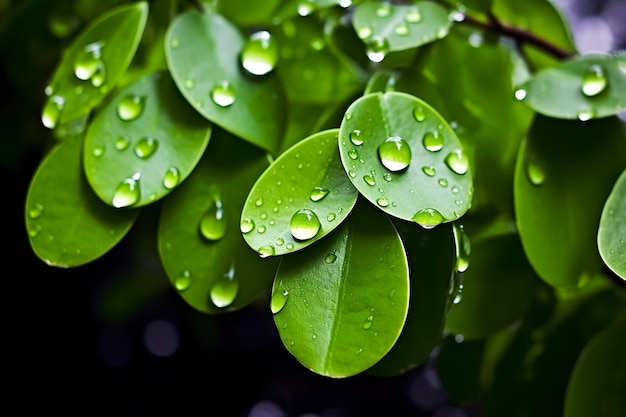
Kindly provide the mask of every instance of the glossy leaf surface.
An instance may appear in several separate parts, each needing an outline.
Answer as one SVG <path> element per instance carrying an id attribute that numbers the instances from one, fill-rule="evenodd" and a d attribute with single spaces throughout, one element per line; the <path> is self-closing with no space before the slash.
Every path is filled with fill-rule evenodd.
<path id="1" fill-rule="evenodd" d="M 257 180 L 250 191 L 241 215 L 241 231 L 249 246 L 264 256 L 283 255 L 305 248 L 325 236 L 340 225 L 349 214 L 357 200 L 358 193 L 346 175 L 340 162 L 337 147 L 338 129 L 330 129 L 310 136 L 297 143 L 278 157 Z"/>
<path id="2" fill-rule="evenodd" d="M 406 319 L 409 295 L 409 278 L 406 254 L 396 230 L 384 213 L 378 211 L 363 200 L 355 209 L 347 222 L 325 239 L 303 251 L 282 258 L 272 290 L 271 307 L 280 336 L 285 346 L 302 364 L 316 373 L 337 378 L 346 377 L 360 373 L 373 365 L 385 355 L 397 340 Z"/>
<path id="3" fill-rule="evenodd" d="M 247 246 L 239 230 L 239 219 L 248 191 L 258 176 L 269 165 L 264 155 L 260 150 L 221 131 L 218 137 L 212 139 L 206 154 L 186 182 L 166 198 L 161 213 L 158 230 L 158 242 L 160 258 L 171 283 L 185 301 L 199 311 L 213 313 L 237 310 L 249 304 L 271 285 L 278 263 L 275 259 L 262 259 Z"/>
<path id="4" fill-rule="evenodd" d="M 607 200 L 604 205 L 600 221 L 597 238 L 598 248 L 601 256 L 606 265 L 616 274 L 621 278 L 626 280 L 626 168 L 616 182 Z"/>
<path id="5" fill-rule="evenodd" d="M 415 221 L 427 229 L 442 223 L 455 220 L 462 216 L 470 207 L 473 191 L 470 162 L 453 130 L 437 111 L 425 102 L 411 95 L 398 92 L 368 94 L 354 101 L 347 110 L 341 124 L 339 139 L 339 148 L 344 168 L 352 182 L 362 195 L 386 213 L 404 220 Z"/>
<path id="6" fill-rule="evenodd" d="M 89 127 L 85 141 L 83 157 L 87 179 L 98 196 L 106 203 L 119 208 L 149 204 L 165 196 L 189 175 L 201 157 L 210 138 L 211 124 L 195 112 L 182 97 L 167 73 L 158 72 L 146 75 L 117 93 L 99 112 Z"/>
<path id="7" fill-rule="evenodd" d="M 41 163 L 31 180 L 26 201 L 26 224 L 32 249 L 40 259 L 50 265 L 60 267 L 74 267 L 88 263 L 104 255 L 125 236 L 135 221 L 138 211 L 134 210 L 119 211 L 114 209 L 100 201 L 90 188 L 84 176 L 81 161 L 82 142 L 80 137 L 74 137 L 58 145 L 49 152 Z"/>
<path id="8" fill-rule="evenodd" d="M 113 8 L 89 24 L 70 45 L 65 53 L 45 91 L 47 96 L 42 113 L 42 123 L 49 128 L 54 128 L 72 121 L 87 114 L 104 99 L 105 95 L 113 89 L 131 62 L 143 33 L 148 14 L 148 2 L 141 1 Z"/>

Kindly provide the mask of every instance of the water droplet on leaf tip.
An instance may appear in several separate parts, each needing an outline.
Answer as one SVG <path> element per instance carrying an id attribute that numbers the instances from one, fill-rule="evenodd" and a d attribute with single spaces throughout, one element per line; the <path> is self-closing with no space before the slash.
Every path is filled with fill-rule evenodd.
<path id="1" fill-rule="evenodd" d="M 421 226 L 426 229 L 431 229 L 440 224 L 444 221 L 443 215 L 436 210 L 431 208 L 427 208 L 419 211 L 414 215 L 412 219 Z"/>
<path id="2" fill-rule="evenodd" d="M 258 249 L 258 253 L 261 258 L 266 258 L 275 254 L 275 250 L 274 246 L 270 245 L 264 245 Z"/>
<path id="3" fill-rule="evenodd" d="M 122 181 L 118 186 L 115 191 L 112 201 L 112 205 L 117 208 L 121 208 L 131 206 L 135 204 L 139 201 L 140 195 L 140 189 L 138 181 L 138 175 L 133 175 L 133 176 Z"/>
<path id="4" fill-rule="evenodd" d="M 377 63 L 382 62 L 389 51 L 389 45 L 387 39 L 379 36 L 376 36 L 367 42 L 366 47 L 366 54 L 370 61 Z"/>

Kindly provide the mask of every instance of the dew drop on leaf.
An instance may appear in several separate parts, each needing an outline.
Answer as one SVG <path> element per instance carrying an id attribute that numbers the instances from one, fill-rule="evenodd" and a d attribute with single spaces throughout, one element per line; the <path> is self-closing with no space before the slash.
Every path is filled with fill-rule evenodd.
<path id="1" fill-rule="evenodd" d="M 142 159 L 146 159 L 153 155 L 156 151 L 158 147 L 158 142 L 155 138 L 149 137 L 144 137 L 139 140 L 135 146 L 134 151 L 136 156 Z"/>
<path id="2" fill-rule="evenodd" d="M 357 35 L 360 39 L 365 40 L 369 38 L 372 34 L 372 28 L 368 26 L 364 26 L 360 28 L 359 28 L 357 32 Z"/>
<path id="3" fill-rule="evenodd" d="M 233 303 L 238 293 L 239 283 L 235 275 L 235 268 L 234 263 L 232 263 L 229 270 L 218 279 L 210 290 L 210 299 L 213 304 L 218 307 L 221 308 L 227 307 Z"/>
<path id="4" fill-rule="evenodd" d="M 42 214 L 44 210 L 44 206 L 40 203 L 36 203 L 28 210 L 28 214 L 29 218 L 34 219 L 35 219 L 39 218 Z"/>
<path id="5" fill-rule="evenodd" d="M 457 150 L 450 152 L 446 157 L 444 161 L 447 166 L 454 172 L 457 174 L 462 175 L 466 173 L 469 167 L 469 160 L 466 154 L 462 150 L 458 149 Z"/>
<path id="6" fill-rule="evenodd" d="M 328 189 L 321 187 L 314 187 L 310 195 L 310 199 L 315 202 L 320 201 L 323 199 L 328 195 L 329 191 Z"/>
<path id="7" fill-rule="evenodd" d="M 258 249 L 258 253 L 261 258 L 266 258 L 275 254 L 275 250 L 274 246 L 270 245 L 264 245 Z M 289 249 L 289 245 L 287 248 Z"/>
<path id="8" fill-rule="evenodd" d="M 423 166 L 422 168 L 422 172 L 427 175 L 427 176 L 432 177 L 436 175 L 436 170 L 434 166 Z"/>
<path id="9" fill-rule="evenodd" d="M 262 30 L 251 34 L 244 46 L 241 55 L 241 62 L 244 69 L 253 75 L 260 76 L 265 75 L 273 70 L 278 59 L 278 48 L 275 40 L 269 32 Z"/>
<path id="10" fill-rule="evenodd" d="M 529 181 L 534 185 L 538 186 L 543 184 L 545 180 L 546 176 L 545 170 L 542 163 L 538 159 L 534 157 L 530 157 L 527 162 L 526 167 L 526 171 Z"/>
<path id="11" fill-rule="evenodd" d="M 250 232 L 254 229 L 255 225 L 254 221 L 249 218 L 245 218 L 241 220 L 240 225 L 240 231 L 244 234 L 246 234 Z"/>
<path id="12" fill-rule="evenodd" d="M 96 145 L 95 145 L 92 151 L 92 155 L 97 158 L 102 156 L 104 155 L 105 149 L 104 145 L 100 144 Z"/>
<path id="13" fill-rule="evenodd" d="M 363 139 L 360 130 L 353 130 L 349 135 L 350 140 L 355 146 L 359 146 L 363 144 Z"/>
<path id="14" fill-rule="evenodd" d="M 431 152 L 437 152 L 443 148 L 443 139 L 442 135 L 440 135 L 438 131 L 429 131 L 424 134 L 422 142 L 425 149 Z"/>
<path id="15" fill-rule="evenodd" d="M 104 42 L 94 42 L 89 44 L 88 44 L 79 52 L 74 61 L 74 73 L 77 78 L 81 80 L 90 80 L 99 72 L 104 71 L 104 64 L 102 60 L 102 50 L 104 46 Z"/>
<path id="16" fill-rule="evenodd" d="M 315 213 L 308 209 L 299 209 L 292 217 L 290 221 L 290 231 L 293 237 L 298 240 L 308 240 L 316 236 L 321 227 L 320 221 Z"/>
<path id="17" fill-rule="evenodd" d="M 404 20 L 409 23 L 418 23 L 422 21 L 422 16 L 418 6 L 411 6 L 406 12 L 404 16 Z"/>
<path id="18" fill-rule="evenodd" d="M 389 51 L 389 47 L 388 42 L 385 38 L 377 36 L 367 42 L 366 47 L 366 54 L 370 61 L 377 63 L 382 62 L 386 55 Z"/>
<path id="19" fill-rule="evenodd" d="M 175 287 L 177 291 L 181 292 L 186 290 L 190 287 L 191 283 L 191 274 L 189 270 L 184 270 L 183 273 L 174 280 L 174 287 Z"/>
<path id="20" fill-rule="evenodd" d="M 415 108 L 414 113 L 413 113 L 416 120 L 416 121 L 421 122 L 425 121 L 426 115 L 423 108 L 420 106 L 419 106 Z"/>
<path id="21" fill-rule="evenodd" d="M 165 173 L 163 180 L 163 185 L 166 189 L 170 190 L 176 187 L 180 182 L 180 173 L 178 169 L 174 167 L 169 167 Z"/>
<path id="22" fill-rule="evenodd" d="M 375 11 L 376 16 L 381 18 L 388 17 L 391 13 L 391 6 L 388 2 L 384 2 L 379 5 Z"/>
<path id="23" fill-rule="evenodd" d="M 125 150 L 129 147 L 130 143 L 130 139 L 128 137 L 124 136 L 120 136 L 116 138 L 114 145 L 116 150 L 120 151 L 124 151 Z"/>
<path id="24" fill-rule="evenodd" d="M 331 264 L 335 262 L 337 258 L 337 255 L 334 253 L 330 253 L 325 256 L 325 261 L 327 264 Z"/>
<path id="25" fill-rule="evenodd" d="M 363 178 L 366 183 L 371 186 L 375 186 L 375 180 L 373 176 L 369 174 L 368 174 L 363 177 Z"/>
<path id="26" fill-rule="evenodd" d="M 210 97 L 214 103 L 221 107 L 227 107 L 231 105 L 235 102 L 235 94 L 234 90 L 228 81 L 220 81 L 213 87 L 210 93 Z"/>
<path id="27" fill-rule="evenodd" d="M 411 161 L 412 156 L 410 146 L 401 138 L 397 136 L 393 136 L 386 139 L 378 148 L 378 152 L 380 160 L 383 166 L 390 171 L 395 172 L 401 171 L 407 168 Z"/>
<path id="28" fill-rule="evenodd" d="M 443 222 L 444 218 L 437 210 L 431 208 L 427 208 L 419 211 L 413 216 L 412 220 L 419 224 L 421 226 L 426 229 L 431 229 L 435 227 Z"/>
<path id="29" fill-rule="evenodd" d="M 135 173 L 132 177 L 126 179 L 121 182 L 116 189 L 113 197 L 112 204 L 114 207 L 119 208 L 131 206 L 139 200 L 140 196 L 139 177 L 140 177 L 139 173 Z"/>
<path id="30" fill-rule="evenodd" d="M 389 200 L 385 197 L 381 197 L 377 199 L 376 202 L 380 207 L 387 207 L 389 204 Z"/>
<path id="31" fill-rule="evenodd" d="M 227 224 L 223 207 L 220 200 L 213 200 L 210 206 L 202 216 L 199 227 L 201 235 L 206 239 L 212 241 L 220 240 L 226 234 Z"/>
<path id="32" fill-rule="evenodd" d="M 54 129 L 57 125 L 61 116 L 62 111 L 65 106 L 65 99 L 61 96 L 57 95 L 53 95 L 48 98 L 44 107 L 41 118 L 42 124 L 49 129 Z"/>
<path id="33" fill-rule="evenodd" d="M 606 89 L 608 82 L 607 78 L 602 67 L 596 64 L 591 66 L 583 75 L 581 89 L 584 95 L 590 97 L 598 95 Z"/>
<path id="34" fill-rule="evenodd" d="M 409 27 L 408 25 L 404 23 L 399 23 L 401 24 L 397 24 L 394 28 L 394 32 L 396 35 L 403 36 L 407 36 L 409 33 Z"/>
<path id="35" fill-rule="evenodd" d="M 144 107 L 145 103 L 145 99 L 144 97 L 132 94 L 128 94 L 123 97 L 120 100 L 117 107 L 117 111 L 118 117 L 122 120 L 127 121 L 131 121 L 135 120 L 142 114 Z"/>
<path id="36" fill-rule="evenodd" d="M 287 289 L 281 289 L 275 291 L 272 295 L 270 301 L 270 309 L 272 314 L 276 314 L 280 312 L 285 306 L 287 302 L 289 293 Z"/>

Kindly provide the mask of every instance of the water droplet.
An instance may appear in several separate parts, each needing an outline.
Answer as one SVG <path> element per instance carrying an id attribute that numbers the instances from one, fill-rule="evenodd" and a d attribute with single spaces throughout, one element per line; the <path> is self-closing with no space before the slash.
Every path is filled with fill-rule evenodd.
<path id="1" fill-rule="evenodd" d="M 388 138 L 379 146 L 378 151 L 379 157 L 381 162 L 384 167 L 393 172 L 401 171 L 407 168 L 411 161 L 411 150 L 407 142 L 406 142 L 401 138 L 397 136 L 393 136 Z"/>
<path id="2" fill-rule="evenodd" d="M 406 12 L 404 16 L 404 20 L 409 23 L 418 23 L 422 21 L 422 16 L 420 11 L 418 7 L 416 6 L 411 6 Z"/>
<path id="3" fill-rule="evenodd" d="M 260 76 L 265 75 L 273 70 L 278 59 L 278 47 L 275 40 L 269 32 L 263 30 L 254 33 L 248 38 L 243 48 L 241 55 L 241 62 L 245 70 L 254 75 Z"/>
<path id="4" fill-rule="evenodd" d="M 98 157 L 100 157 L 104 155 L 105 149 L 104 145 L 100 144 L 96 145 L 95 145 L 92 151 L 92 155 L 97 158 Z"/>
<path id="5" fill-rule="evenodd" d="M 444 218 L 437 210 L 431 208 L 427 208 L 419 211 L 413 216 L 412 220 L 419 224 L 421 226 L 426 229 L 431 229 L 435 227 L 443 222 Z"/>
<path id="6" fill-rule="evenodd" d="M 369 315 L 363 323 L 363 326 L 362 326 L 364 330 L 367 330 L 371 328 L 373 324 L 373 315 Z"/>
<path id="7" fill-rule="evenodd" d="M 361 40 L 365 40 L 371 36 L 373 32 L 371 27 L 367 26 L 363 26 L 357 30 L 357 35 Z"/>
<path id="8" fill-rule="evenodd" d="M 265 233 L 266 229 L 267 228 L 263 225 L 260 225 L 257 229 L 257 233 L 261 234 Z"/>
<path id="9" fill-rule="evenodd" d="M 310 44 L 311 48 L 316 51 L 319 51 L 325 48 L 325 43 L 323 39 L 318 37 L 315 37 L 311 39 Z"/>
<path id="10" fill-rule="evenodd" d="M 36 203 L 29 209 L 28 214 L 29 218 L 34 219 L 35 219 L 39 218 L 42 214 L 44 210 L 44 206 L 40 203 Z"/>
<path id="11" fill-rule="evenodd" d="M 434 152 L 440 151 L 443 147 L 443 139 L 442 135 L 440 135 L 438 131 L 429 131 L 424 134 L 422 142 L 424 147 L 429 151 Z"/>
<path id="12" fill-rule="evenodd" d="M 595 116 L 594 112 L 591 110 L 581 110 L 577 115 L 579 120 L 585 122 L 583 121 L 587 121 L 591 119 Z"/>
<path id="13" fill-rule="evenodd" d="M 128 137 L 122 136 L 120 136 L 116 138 L 114 145 L 115 149 L 119 151 L 123 151 L 127 149 L 130 145 L 130 141 Z"/>
<path id="14" fill-rule="evenodd" d="M 359 146 L 363 144 L 363 140 L 362 135 L 360 130 L 353 130 L 349 135 L 350 140 L 355 146 Z"/>
<path id="15" fill-rule="evenodd" d="M 122 97 L 118 103 L 117 110 L 118 117 L 122 120 L 127 121 L 132 121 L 137 119 L 142 113 L 144 108 L 145 102 L 145 97 L 132 94 L 128 94 Z"/>
<path id="16" fill-rule="evenodd" d="M 181 275 L 175 278 L 174 283 L 174 287 L 175 287 L 177 291 L 181 292 L 186 290 L 190 287 L 191 283 L 191 274 L 189 270 L 185 270 Z"/>
<path id="17" fill-rule="evenodd" d="M 366 53 L 370 61 L 378 63 L 382 61 L 385 57 L 389 50 L 389 46 L 387 41 L 384 37 L 376 36 L 366 43 Z"/>
<path id="18" fill-rule="evenodd" d="M 457 194 L 460 190 L 458 186 L 453 186 L 451 189 L 451 190 L 453 194 Z"/>
<path id="19" fill-rule="evenodd" d="M 319 201 L 323 199 L 328 195 L 329 191 L 328 189 L 321 187 L 315 187 L 312 191 L 310 195 L 310 199 L 315 202 Z"/>
<path id="20" fill-rule="evenodd" d="M 446 156 L 445 161 L 446 165 L 454 172 L 457 174 L 462 175 L 466 173 L 469 167 L 469 160 L 465 153 L 462 150 L 458 149 L 451 152 Z"/>
<path id="21" fill-rule="evenodd" d="M 227 307 L 233 303 L 237 295 L 239 287 L 239 283 L 235 276 L 235 267 L 233 262 L 227 272 L 223 274 L 221 278 L 216 281 L 210 291 L 210 298 L 213 304 L 219 308 Z"/>
<path id="22" fill-rule="evenodd" d="M 325 258 L 325 262 L 328 264 L 334 263 L 336 261 L 337 257 L 337 255 L 336 254 L 331 252 L 332 253 L 327 254 Z"/>
<path id="23" fill-rule="evenodd" d="M 194 87 L 195 86 L 195 82 L 191 79 L 187 79 L 184 83 L 185 88 L 190 89 Z"/>
<path id="24" fill-rule="evenodd" d="M 595 64 L 590 67 L 583 75 L 581 88 L 584 95 L 590 97 L 598 95 L 606 89 L 608 81 L 603 69 L 600 65 Z"/>
<path id="25" fill-rule="evenodd" d="M 409 27 L 407 24 L 403 23 L 398 23 L 394 28 L 394 33 L 397 35 L 401 36 L 405 36 L 409 34 Z"/>
<path id="26" fill-rule="evenodd" d="M 368 174 L 363 177 L 364 180 L 368 185 L 373 186 L 375 185 L 375 180 L 373 176 Z"/>
<path id="27" fill-rule="evenodd" d="M 294 244 L 293 243 L 289 243 L 286 245 L 286 249 L 288 250 L 292 250 L 294 248 Z"/>
<path id="28" fill-rule="evenodd" d="M 231 105 L 235 102 L 235 93 L 233 89 L 228 81 L 221 81 L 216 84 L 212 89 L 210 93 L 211 98 L 213 102 L 219 106 L 223 107 L 227 107 Z"/>
<path id="29" fill-rule="evenodd" d="M 471 243 L 468 236 L 465 232 L 463 226 L 453 222 L 453 233 L 455 241 L 456 257 L 456 262 L 455 266 L 456 272 L 461 273 L 465 272 L 469 266 L 469 256 L 471 252 Z"/>
<path id="30" fill-rule="evenodd" d="M 422 170 L 427 176 L 432 177 L 436 175 L 436 171 L 435 167 L 431 166 L 424 166 L 423 165 Z"/>
<path id="31" fill-rule="evenodd" d="M 112 205 L 117 208 L 127 207 L 133 205 L 138 201 L 140 197 L 140 193 L 139 180 L 140 175 L 137 173 L 131 177 L 124 180 L 120 183 L 115 191 L 112 201 Z"/>
<path id="32" fill-rule="evenodd" d="M 288 290 L 283 288 L 284 289 L 275 290 L 272 295 L 270 301 L 270 309 L 273 314 L 279 313 L 285 306 L 287 302 L 289 293 Z"/>
<path id="33" fill-rule="evenodd" d="M 140 139 L 136 145 L 134 151 L 137 156 L 142 159 L 146 159 L 153 155 L 156 151 L 158 147 L 158 141 L 151 137 L 145 137 Z"/>
<path id="34" fill-rule="evenodd" d="M 298 240 L 309 240 L 317 235 L 321 227 L 320 221 L 315 213 L 308 209 L 299 209 L 292 217 L 290 221 L 290 230 L 293 237 Z"/>
<path id="35" fill-rule="evenodd" d="M 416 121 L 421 122 L 425 121 L 426 115 L 423 108 L 420 106 L 419 106 L 415 108 L 414 112 L 414 116 L 416 120 Z"/>
<path id="36" fill-rule="evenodd" d="M 385 197 L 381 197 L 377 199 L 376 202 L 380 207 L 387 207 L 389 204 L 389 202 L 387 198 Z"/>
<path id="37" fill-rule="evenodd" d="M 354 149 L 351 149 L 348 153 L 349 158 L 353 160 L 359 159 L 358 158 L 358 151 Z"/>
<path id="38" fill-rule="evenodd" d="M 264 245 L 258 249 L 258 253 L 261 258 L 267 258 L 267 257 L 275 255 L 275 250 L 274 246 L 270 245 Z M 289 246 L 286 247 L 289 249 Z"/>
<path id="39" fill-rule="evenodd" d="M 241 220 L 240 225 L 240 231 L 244 234 L 246 234 L 250 232 L 254 229 L 255 225 L 254 221 L 249 218 L 245 218 Z"/>
<path id="40" fill-rule="evenodd" d="M 383 2 L 385 3 L 382 3 L 376 8 L 375 13 L 377 17 L 388 17 L 391 13 L 391 6 L 389 3 Z"/>
<path id="41" fill-rule="evenodd" d="M 165 173 L 163 180 L 163 185 L 166 189 L 170 190 L 174 188 L 179 184 L 180 180 L 180 173 L 178 169 L 174 167 L 169 167 Z"/>
<path id="42" fill-rule="evenodd" d="M 383 175 L 383 179 L 388 182 L 391 182 L 392 181 L 392 177 L 390 173 L 384 173 Z"/>
<path id="43" fill-rule="evenodd" d="M 180 42 L 179 39 L 175 38 L 173 38 L 170 43 L 171 48 L 175 49 L 179 47 L 180 46 Z"/>
<path id="44" fill-rule="evenodd" d="M 460 284 L 453 299 L 453 304 L 458 304 L 462 301 L 463 293 L 463 284 Z M 463 341 L 463 337 L 461 335 L 461 338 L 459 342 Z M 457 340 L 456 338 L 455 336 L 455 340 Z"/>
<path id="45" fill-rule="evenodd" d="M 535 185 L 538 186 L 544 183 L 546 176 L 545 169 L 542 162 L 540 160 L 536 155 L 530 155 L 527 162 L 526 169 L 527 175 L 530 182 Z"/>
<path id="46" fill-rule="evenodd" d="M 42 227 L 40 224 L 35 224 L 29 231 L 29 236 L 30 238 L 34 238 L 38 236 L 41 231 Z"/>
<path id="47" fill-rule="evenodd" d="M 448 185 L 448 183 L 447 179 L 443 178 L 439 178 L 441 179 L 438 179 L 438 184 L 443 187 L 447 187 Z"/>
<path id="48" fill-rule="evenodd" d="M 514 94 L 514 95 L 516 99 L 521 101 L 521 100 L 525 99 L 525 98 L 527 94 L 526 90 L 522 89 L 517 89 Z"/>
<path id="49" fill-rule="evenodd" d="M 48 98 L 42 112 L 41 119 L 42 123 L 46 128 L 50 129 L 54 129 L 57 125 L 59 121 L 62 111 L 65 106 L 65 99 L 58 95 L 53 95 Z"/>
<path id="50" fill-rule="evenodd" d="M 261 207 L 263 204 L 263 199 L 264 198 L 260 197 L 255 201 L 255 206 L 257 207 Z"/>
<path id="51" fill-rule="evenodd" d="M 349 172 L 348 173 L 351 178 L 355 178 L 356 176 L 356 172 L 353 170 L 349 170 Z"/>
<path id="52" fill-rule="evenodd" d="M 102 60 L 102 50 L 104 46 L 104 42 L 94 42 L 89 44 L 88 44 L 79 52 L 74 61 L 74 73 L 77 78 L 84 81 L 87 80 L 91 80 L 93 87 L 100 87 L 104 81 L 105 68 L 104 63 Z"/>
<path id="53" fill-rule="evenodd" d="M 315 9 L 315 4 L 313 1 L 309 0 L 303 0 L 298 4 L 297 9 L 297 14 L 303 17 L 310 15 Z"/>
<path id="54" fill-rule="evenodd" d="M 328 223 L 329 222 L 331 222 L 335 220 L 336 216 L 334 213 L 329 213 L 326 218 L 327 218 Z"/>
<path id="55" fill-rule="evenodd" d="M 227 224 L 222 204 L 220 200 L 214 200 L 204 214 L 201 219 L 199 227 L 201 235 L 208 240 L 215 241 L 224 237 L 227 228 Z"/>

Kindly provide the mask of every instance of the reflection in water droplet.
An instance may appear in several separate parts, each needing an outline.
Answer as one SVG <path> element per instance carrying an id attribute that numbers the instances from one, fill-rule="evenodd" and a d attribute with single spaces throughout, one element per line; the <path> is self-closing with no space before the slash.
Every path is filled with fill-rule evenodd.
<path id="1" fill-rule="evenodd" d="M 589 97 L 595 96 L 599 94 L 605 90 L 607 86 L 608 81 L 603 69 L 600 65 L 595 64 L 590 67 L 583 75 L 581 87 L 583 94 Z"/>
<path id="2" fill-rule="evenodd" d="M 419 106 L 415 108 L 414 112 L 414 116 L 417 122 L 422 122 L 425 120 L 426 116 L 426 115 L 423 108 L 420 106 Z"/>
<path id="3" fill-rule="evenodd" d="M 224 80 L 216 84 L 212 89 L 210 93 L 210 96 L 213 102 L 219 106 L 223 107 L 227 107 L 231 105 L 235 102 L 235 94 L 234 90 L 228 81 Z"/>
<path id="4" fill-rule="evenodd" d="M 288 290 L 283 288 L 284 289 L 275 289 L 271 296 L 270 303 L 270 309 L 273 314 L 279 313 L 285 306 L 287 302 L 289 293 Z"/>
<path id="5" fill-rule="evenodd" d="M 46 128 L 50 129 L 54 129 L 57 125 L 61 116 L 62 111 L 65 106 L 65 100 L 63 97 L 56 95 L 49 96 L 42 112 L 41 119 L 42 123 Z"/>
<path id="6" fill-rule="evenodd" d="M 170 167 L 166 172 L 163 179 L 163 185 L 166 189 L 170 190 L 174 188 L 179 184 L 180 180 L 180 173 L 178 169 L 174 167 Z"/>
<path id="7" fill-rule="evenodd" d="M 421 226 L 426 229 L 431 229 L 443 222 L 444 218 L 438 211 L 431 208 L 427 208 L 419 211 L 413 216 L 412 220 L 419 224 Z"/>
<path id="8" fill-rule="evenodd" d="M 258 249 L 258 253 L 261 258 L 266 258 L 275 254 L 275 250 L 274 246 L 270 245 L 264 245 Z M 286 247 L 289 249 L 289 246 Z"/>
<path id="9" fill-rule="evenodd" d="M 293 237 L 298 240 L 308 240 L 316 236 L 322 226 L 317 216 L 313 211 L 306 209 L 299 209 L 292 217 L 290 221 L 290 230 Z"/>
<path id="10" fill-rule="evenodd" d="M 114 145 L 116 150 L 120 151 L 124 151 L 125 150 L 129 147 L 130 143 L 130 139 L 124 136 L 120 136 L 116 138 Z"/>
<path id="11" fill-rule="evenodd" d="M 248 218 L 244 218 L 243 220 L 242 218 L 240 225 L 240 229 L 243 234 L 246 234 L 250 232 L 254 229 L 255 225 L 254 221 L 252 219 Z"/>
<path id="12" fill-rule="evenodd" d="M 537 186 L 541 185 L 544 183 L 546 176 L 545 169 L 542 163 L 536 155 L 531 155 L 528 159 L 526 167 L 526 170 L 529 181 L 533 184 Z"/>
<path id="13" fill-rule="evenodd" d="M 389 204 L 389 200 L 385 197 L 381 197 L 377 199 L 376 202 L 380 207 L 387 207 Z"/>
<path id="14" fill-rule="evenodd" d="M 254 33 L 248 38 L 243 48 L 241 55 L 242 66 L 250 73 L 254 75 L 261 76 L 267 74 L 274 69 L 278 58 L 278 48 L 275 40 L 268 31 L 263 30 Z"/>
<path id="15" fill-rule="evenodd" d="M 319 201 L 323 199 L 328 195 L 329 191 L 328 189 L 321 187 L 315 187 L 312 191 L 310 195 L 310 199 L 315 202 Z"/>
<path id="16" fill-rule="evenodd" d="M 389 50 L 388 41 L 384 38 L 376 36 L 367 42 L 366 47 L 366 53 L 368 58 L 373 62 L 377 63 L 382 62 Z"/>
<path id="17" fill-rule="evenodd" d="M 427 176 L 432 177 L 436 175 L 436 171 L 435 167 L 431 166 L 424 166 L 423 165 L 422 170 Z"/>
<path id="18" fill-rule="evenodd" d="M 153 155 L 156 151 L 158 147 L 158 141 L 151 137 L 145 137 L 140 139 L 136 145 L 134 151 L 137 156 L 142 159 L 146 159 Z"/>
<path id="19" fill-rule="evenodd" d="M 457 174 L 462 175 L 466 173 L 469 167 L 469 160 L 465 153 L 462 150 L 458 149 L 451 152 L 446 156 L 445 161 L 446 165 L 454 172 Z"/>
<path id="20" fill-rule="evenodd" d="M 379 146 L 378 151 L 379 157 L 382 165 L 390 171 L 396 172 L 404 170 L 409 166 L 412 156 L 410 146 L 401 138 L 397 136 L 393 136 L 388 138 Z"/>
<path id="21" fill-rule="evenodd" d="M 141 176 L 137 173 L 131 177 L 124 180 L 119 184 L 114 194 L 112 201 L 112 205 L 117 208 L 127 207 L 137 203 L 140 197 L 139 177 Z"/>
<path id="22" fill-rule="evenodd" d="M 123 97 L 119 100 L 117 107 L 117 112 L 118 116 L 121 120 L 128 121 L 136 120 L 142 113 L 144 108 L 145 102 L 145 97 L 132 94 L 128 94 Z"/>
<path id="23" fill-rule="evenodd" d="M 363 144 L 363 139 L 360 130 L 353 130 L 349 135 L 350 140 L 355 146 L 359 146 Z"/>
<path id="24" fill-rule="evenodd" d="M 181 275 L 175 278 L 174 283 L 174 287 L 175 287 L 177 291 L 181 292 L 186 290 L 190 287 L 191 283 L 191 274 L 189 270 L 185 270 Z"/>
<path id="25" fill-rule="evenodd" d="M 424 134 L 422 142 L 424 147 L 429 151 L 434 152 L 440 151 L 443 147 L 443 139 L 442 135 L 440 135 L 438 131 L 429 131 Z"/>
<path id="26" fill-rule="evenodd" d="M 44 210 L 44 206 L 43 205 L 39 203 L 35 203 L 28 211 L 28 215 L 30 219 L 35 219 L 39 218 L 42 214 Z"/>
<path id="27" fill-rule="evenodd" d="M 421 22 L 422 18 L 422 16 L 418 6 L 411 6 L 406 12 L 404 18 L 406 22 L 411 23 L 417 23 Z"/>
<path id="28" fill-rule="evenodd" d="M 222 204 L 220 200 L 214 200 L 202 217 L 200 223 L 199 227 L 201 235 L 208 240 L 215 241 L 223 238 L 226 233 L 227 225 Z"/>
<path id="29" fill-rule="evenodd" d="M 239 283 L 235 275 L 235 266 L 233 261 L 228 271 L 222 275 L 222 277 L 216 281 L 210 291 L 210 298 L 213 304 L 219 308 L 227 307 L 233 303 L 237 295 L 239 287 Z"/>
<path id="30" fill-rule="evenodd" d="M 325 258 L 325 262 L 328 264 L 334 263 L 337 258 L 337 256 L 336 254 L 331 252 L 332 253 L 327 254 Z"/>

